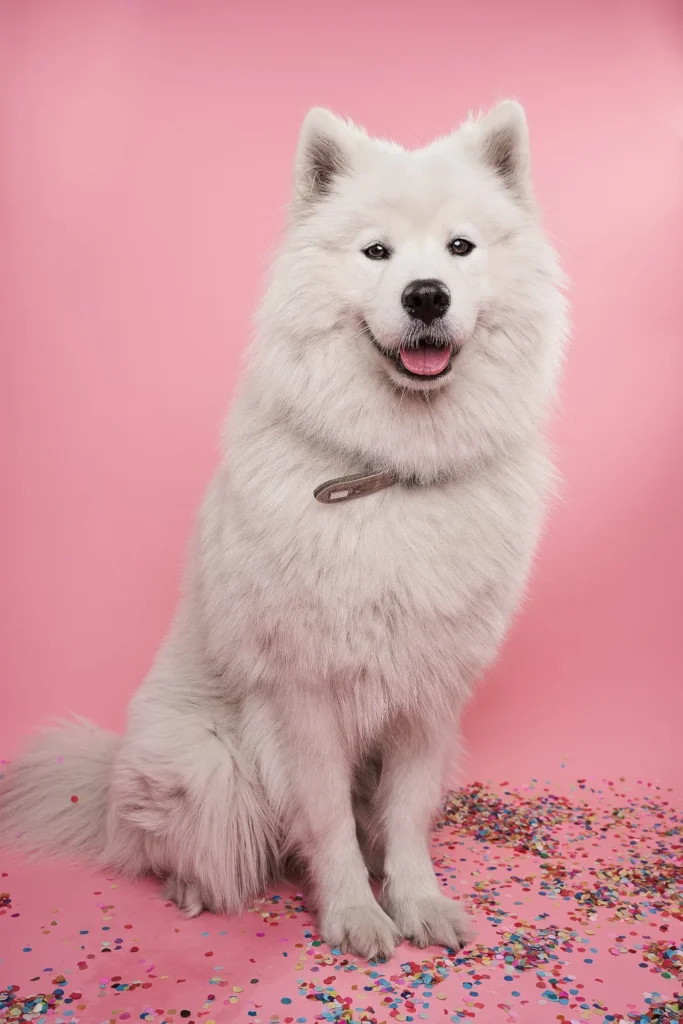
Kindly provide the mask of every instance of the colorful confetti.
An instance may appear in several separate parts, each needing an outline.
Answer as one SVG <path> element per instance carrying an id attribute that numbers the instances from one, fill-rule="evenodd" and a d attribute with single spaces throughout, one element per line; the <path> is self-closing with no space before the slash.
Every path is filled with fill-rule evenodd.
<path id="1" fill-rule="evenodd" d="M 287 885 L 255 902 L 239 920 L 205 915 L 192 921 L 182 918 L 150 879 L 134 883 L 68 866 L 28 864 L 14 854 L 1 863 L 9 892 L 0 892 L 0 1022 L 52 1024 L 114 1024 L 140 1020 L 166 1024 L 220 1024 L 231 1021 L 264 1024 L 443 1022 L 590 1024 L 597 1020 L 622 1024 L 669 1024 L 683 1021 L 683 813 L 670 794 L 646 784 L 627 794 L 610 781 L 598 784 L 582 778 L 568 797 L 534 781 L 522 790 L 475 783 L 449 795 L 432 839 L 435 869 L 444 892 L 470 906 L 478 933 L 472 945 L 457 953 L 440 949 L 420 951 L 406 944 L 389 963 L 366 963 L 324 945 L 303 896 Z"/>

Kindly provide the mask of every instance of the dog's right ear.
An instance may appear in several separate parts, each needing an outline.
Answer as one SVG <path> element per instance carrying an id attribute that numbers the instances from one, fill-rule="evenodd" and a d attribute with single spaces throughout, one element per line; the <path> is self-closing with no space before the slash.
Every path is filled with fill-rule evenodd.
<path id="1" fill-rule="evenodd" d="M 302 126 L 295 160 L 294 209 L 303 213 L 319 201 L 333 194 L 335 183 L 339 177 L 350 172 L 356 148 L 363 136 L 359 129 L 323 108 L 312 108 L 306 116 Z"/>

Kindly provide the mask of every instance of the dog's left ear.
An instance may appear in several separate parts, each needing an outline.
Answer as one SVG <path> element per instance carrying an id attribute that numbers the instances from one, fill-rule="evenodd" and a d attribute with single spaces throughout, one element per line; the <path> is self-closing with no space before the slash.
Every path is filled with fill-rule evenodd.
<path id="1" fill-rule="evenodd" d="M 529 136 L 525 114 L 522 106 L 514 100 L 507 100 L 498 104 L 472 125 L 480 159 L 496 173 L 509 191 L 517 198 L 523 201 L 529 199 L 531 195 Z"/>
<path id="2" fill-rule="evenodd" d="M 302 125 L 295 161 L 294 176 L 294 205 L 296 210 L 303 212 L 333 193 L 335 184 L 341 176 L 350 173 L 355 151 L 363 137 L 362 131 L 323 108 L 313 108 L 306 116 Z"/>

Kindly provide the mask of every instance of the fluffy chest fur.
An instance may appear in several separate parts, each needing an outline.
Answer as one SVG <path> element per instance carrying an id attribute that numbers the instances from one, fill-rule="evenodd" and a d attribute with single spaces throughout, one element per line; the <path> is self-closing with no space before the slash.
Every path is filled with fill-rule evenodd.
<path id="1" fill-rule="evenodd" d="M 347 504 L 329 507 L 313 501 L 313 486 L 341 469 L 285 430 L 261 433 L 222 468 L 210 488 L 201 517 L 194 584 L 212 659 L 231 693 L 238 696 L 257 690 L 291 694 L 324 689 L 336 703 L 360 709 L 367 725 L 401 709 L 430 716 L 454 712 L 466 694 L 472 677 L 491 660 L 522 587 L 538 531 L 540 502 L 548 471 L 542 450 L 533 447 L 448 484 L 398 486 Z"/>

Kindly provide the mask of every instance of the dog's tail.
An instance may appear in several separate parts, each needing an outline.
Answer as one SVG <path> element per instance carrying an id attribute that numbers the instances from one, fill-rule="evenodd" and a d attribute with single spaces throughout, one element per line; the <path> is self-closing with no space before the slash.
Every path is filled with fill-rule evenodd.
<path id="1" fill-rule="evenodd" d="M 13 763 L 0 783 L 0 843 L 21 848 L 31 853 L 47 856 L 73 856 L 99 861 L 105 848 L 108 796 L 112 771 L 121 738 L 80 718 L 72 722 L 64 722 L 40 734 L 23 754 Z"/>

